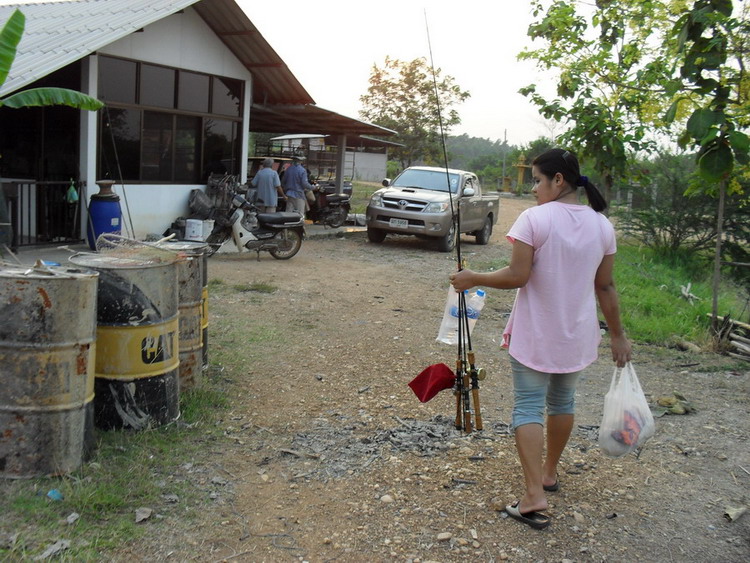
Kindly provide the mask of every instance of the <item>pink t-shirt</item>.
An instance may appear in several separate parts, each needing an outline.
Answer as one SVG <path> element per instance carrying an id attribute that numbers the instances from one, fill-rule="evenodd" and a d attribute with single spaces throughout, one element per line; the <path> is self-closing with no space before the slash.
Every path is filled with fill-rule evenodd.
<path id="1" fill-rule="evenodd" d="M 518 361 L 530 368 L 547 373 L 567 373 L 581 370 L 596 360 L 598 346 L 601 340 L 594 287 L 595 274 L 604 256 L 617 252 L 613 226 L 608 219 L 588 206 L 550 202 L 525 210 L 518 218 L 506 236 L 510 242 L 520 241 L 534 247 L 532 270 L 527 284 L 518 290 L 513 308 L 503 335 L 505 347 L 509 343 L 509 353 Z"/>

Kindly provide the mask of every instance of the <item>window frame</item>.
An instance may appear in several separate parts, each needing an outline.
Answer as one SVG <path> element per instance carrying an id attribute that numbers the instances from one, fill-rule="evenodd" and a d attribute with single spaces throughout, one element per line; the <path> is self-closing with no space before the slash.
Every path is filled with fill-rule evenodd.
<path id="1" fill-rule="evenodd" d="M 106 174 L 104 158 L 103 137 L 107 130 L 106 125 L 109 119 L 109 109 L 118 109 L 139 112 L 140 128 L 138 135 L 138 162 L 130 167 L 138 170 L 138 178 L 122 178 L 123 182 L 134 184 L 158 184 L 162 185 L 193 183 L 200 184 L 205 183 L 205 171 L 209 157 L 206 153 L 206 125 L 210 120 L 229 123 L 231 132 L 229 142 L 231 154 L 227 155 L 230 162 L 235 163 L 239 168 L 242 137 L 244 91 L 247 86 L 244 80 L 162 65 L 157 65 L 147 61 L 142 61 L 101 54 L 100 59 L 111 59 L 136 63 L 136 103 L 127 103 L 103 100 L 106 105 L 100 113 L 98 128 L 99 133 L 97 159 L 97 169 L 99 178 Z M 144 152 L 144 133 L 147 112 L 167 115 L 171 116 L 171 142 L 168 179 L 145 179 L 143 170 Z M 161 67 L 174 71 L 173 107 L 168 108 L 140 104 L 141 95 L 142 65 Z M 196 146 L 191 148 L 196 160 L 192 180 L 183 179 L 177 170 L 179 150 L 186 147 L 177 147 L 178 120 L 182 117 L 197 118 L 195 132 Z M 208 77 L 207 112 L 180 109 L 180 80 L 183 73 Z M 236 82 L 240 97 L 236 116 L 213 112 L 214 80 L 224 83 L 227 81 Z M 239 169 L 230 171 L 238 175 Z M 113 142 L 109 141 L 111 151 Z"/>

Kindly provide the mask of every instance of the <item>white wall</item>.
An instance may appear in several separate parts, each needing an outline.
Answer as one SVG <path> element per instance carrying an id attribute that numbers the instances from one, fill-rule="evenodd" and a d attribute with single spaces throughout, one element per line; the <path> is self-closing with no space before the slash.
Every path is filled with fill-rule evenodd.
<path id="1" fill-rule="evenodd" d="M 175 14 L 144 28 L 143 32 L 134 33 L 99 50 L 99 53 L 145 61 L 185 69 L 245 80 L 251 80 L 251 75 L 193 9 L 189 8 L 182 13 Z"/>
<path id="2" fill-rule="evenodd" d="M 112 189 L 120 198 L 120 205 L 123 216 L 122 234 L 142 240 L 150 233 L 161 235 L 178 217 L 186 217 L 189 213 L 189 207 L 188 203 L 190 191 L 195 188 L 202 188 L 206 186 L 184 185 L 167 185 L 115 184 Z M 88 196 L 98 192 L 96 185 L 93 190 L 89 190 Z M 131 222 L 135 233 L 131 232 Z"/>
<path id="3" fill-rule="evenodd" d="M 355 152 L 350 152 L 347 156 L 347 162 L 351 164 L 353 154 L 354 180 L 373 182 L 381 182 L 386 176 L 386 154 Z"/>

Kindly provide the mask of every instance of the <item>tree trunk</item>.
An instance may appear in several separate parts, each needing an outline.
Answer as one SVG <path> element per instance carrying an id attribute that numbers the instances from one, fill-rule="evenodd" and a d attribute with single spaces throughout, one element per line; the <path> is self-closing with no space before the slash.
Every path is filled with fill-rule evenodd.
<path id="1" fill-rule="evenodd" d="M 712 310 L 712 329 L 715 335 L 718 335 L 719 330 L 718 307 L 718 300 L 721 276 L 721 257 L 723 233 L 723 227 L 725 200 L 726 184 L 726 180 L 721 180 L 719 187 L 719 200 L 717 216 L 716 238 L 715 253 L 712 289 L 713 293 Z"/>

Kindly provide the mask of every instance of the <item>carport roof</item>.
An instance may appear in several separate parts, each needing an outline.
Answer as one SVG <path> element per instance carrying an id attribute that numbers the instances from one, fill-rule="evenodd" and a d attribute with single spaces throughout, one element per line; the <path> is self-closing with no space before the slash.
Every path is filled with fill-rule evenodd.
<path id="1" fill-rule="evenodd" d="M 394 131 L 372 124 L 347 117 L 337 113 L 314 105 L 274 104 L 253 104 L 250 113 L 250 131 L 276 133 L 287 133 L 292 130 L 296 133 L 330 135 L 394 135 Z"/>
<path id="2" fill-rule="evenodd" d="M 95 52 L 99 49 L 166 17 L 192 6 L 220 39 L 253 75 L 253 86 L 250 130 L 261 132 L 301 132 L 391 135 L 392 131 L 316 107 L 312 98 L 234 0 L 77 0 L 52 3 L 0 5 L 0 22 L 4 23 L 17 7 L 26 15 L 26 25 L 11 72 L 0 90 L 1 97 L 26 87 L 43 77 Z"/>

